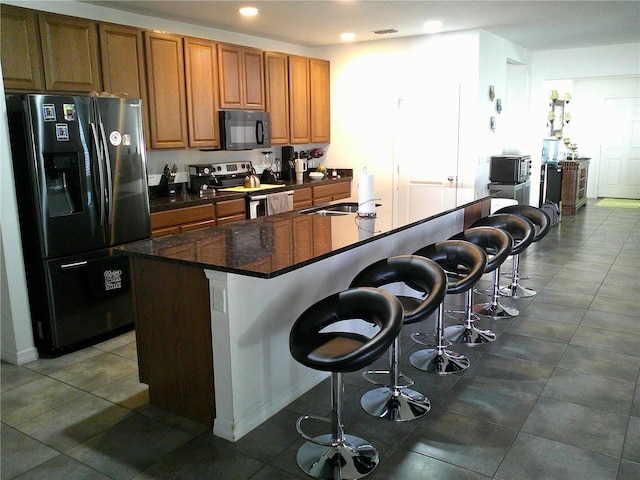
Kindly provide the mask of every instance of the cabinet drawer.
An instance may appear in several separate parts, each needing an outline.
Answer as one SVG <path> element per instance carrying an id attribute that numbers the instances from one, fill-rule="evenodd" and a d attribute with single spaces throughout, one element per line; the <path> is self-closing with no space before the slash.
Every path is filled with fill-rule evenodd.
<path id="1" fill-rule="evenodd" d="M 160 212 L 151 213 L 151 226 L 152 230 L 172 226 L 198 222 L 208 220 L 215 220 L 215 214 L 213 204 L 195 206 Z"/>
<path id="2" fill-rule="evenodd" d="M 244 219 L 246 215 L 245 199 L 243 198 L 241 199 L 231 200 L 218 202 L 215 204 L 216 210 L 216 215 L 218 219 L 222 219 L 223 217 L 240 216 Z"/>
<path id="3" fill-rule="evenodd" d="M 308 187 L 310 188 L 295 189 L 293 195 L 293 199 L 294 209 L 298 209 L 312 206 L 312 188 Z"/>
<path id="4" fill-rule="evenodd" d="M 321 185 L 313 187 L 313 201 L 315 205 L 331 201 L 350 197 L 350 182 L 340 182 L 340 183 Z"/>

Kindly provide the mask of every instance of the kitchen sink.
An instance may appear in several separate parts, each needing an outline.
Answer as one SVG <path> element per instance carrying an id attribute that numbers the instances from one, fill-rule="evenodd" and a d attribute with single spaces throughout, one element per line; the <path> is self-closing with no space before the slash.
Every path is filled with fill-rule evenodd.
<path id="1" fill-rule="evenodd" d="M 358 209 L 358 204 L 355 202 L 345 202 L 341 203 L 330 205 L 315 207 L 299 211 L 300 213 L 307 214 L 334 216 L 343 215 L 347 215 L 357 213 Z M 376 204 L 376 207 L 382 206 L 380 204 Z"/>

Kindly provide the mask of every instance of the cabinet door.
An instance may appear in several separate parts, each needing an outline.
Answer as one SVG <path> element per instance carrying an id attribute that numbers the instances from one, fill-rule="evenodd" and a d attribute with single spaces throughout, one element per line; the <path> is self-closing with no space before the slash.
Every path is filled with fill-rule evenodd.
<path id="1" fill-rule="evenodd" d="M 233 45 L 223 44 L 218 44 L 218 51 L 219 82 L 220 90 L 220 109 L 239 109 L 243 108 L 242 62 L 241 47 Z"/>
<path id="2" fill-rule="evenodd" d="M 129 98 L 139 98 L 143 100 L 143 120 L 145 128 L 145 138 L 150 139 L 149 125 L 146 69 L 144 57 L 144 43 L 141 29 L 117 25 L 102 23 L 98 25 L 104 90 L 111 93 L 124 93 Z"/>
<path id="3" fill-rule="evenodd" d="M 310 78 L 311 86 L 310 90 L 311 94 L 310 104 L 311 120 L 311 143 L 330 143 L 330 64 L 328 61 L 316 59 L 310 59 Z"/>
<path id="4" fill-rule="evenodd" d="M 189 138 L 189 147 L 220 147 L 218 111 L 218 89 L 217 46 L 215 42 L 192 38 L 185 38 L 184 42 L 185 54 L 187 106 Z"/>
<path id="5" fill-rule="evenodd" d="M 290 141 L 294 144 L 307 144 L 311 142 L 310 129 L 310 80 L 309 59 L 305 57 L 289 56 L 289 87 L 290 109 Z"/>
<path id="6" fill-rule="evenodd" d="M 149 106 L 150 116 L 151 147 L 156 149 L 165 148 L 182 148 L 187 146 L 187 125 L 186 102 L 183 50 L 183 39 L 178 36 L 149 32 L 145 32 L 145 54 L 148 73 Z"/>
<path id="7" fill-rule="evenodd" d="M 102 86 L 99 62 L 97 27 L 96 22 L 88 20 L 51 14 L 38 13 L 47 91 L 79 92 L 102 91 Z"/>
<path id="8" fill-rule="evenodd" d="M 268 51 L 265 55 L 265 76 L 266 98 L 266 110 L 270 113 L 271 129 L 271 140 L 272 144 L 289 144 L 289 97 L 288 74 L 288 64 L 287 55 Z"/>
<path id="9" fill-rule="evenodd" d="M 244 108 L 255 110 L 265 110 L 264 75 L 263 53 L 262 50 L 243 48 L 242 51 L 243 60 Z"/>
<path id="10" fill-rule="evenodd" d="M 0 13 L 1 23 L 1 35 L 0 46 L 5 90 L 23 90 L 38 91 L 43 89 L 42 58 L 40 44 L 38 40 L 36 22 L 36 15 L 33 11 L 6 5 L 2 5 Z"/>

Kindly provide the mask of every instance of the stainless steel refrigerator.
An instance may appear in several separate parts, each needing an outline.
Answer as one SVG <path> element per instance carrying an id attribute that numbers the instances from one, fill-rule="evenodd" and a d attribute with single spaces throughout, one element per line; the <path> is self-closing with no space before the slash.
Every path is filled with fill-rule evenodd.
<path id="1" fill-rule="evenodd" d="M 136 99 L 27 94 L 6 96 L 15 182 L 30 306 L 36 345 L 41 352 L 58 354 L 97 341 L 132 327 L 133 311 L 128 259 L 114 251 L 113 246 L 151 237 L 146 168 L 146 156 L 142 122 L 141 101 Z"/>

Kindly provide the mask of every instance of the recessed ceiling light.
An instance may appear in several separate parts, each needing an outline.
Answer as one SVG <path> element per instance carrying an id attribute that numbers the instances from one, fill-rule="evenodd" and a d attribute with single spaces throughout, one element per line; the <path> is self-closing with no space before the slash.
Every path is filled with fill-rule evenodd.
<path id="1" fill-rule="evenodd" d="M 258 14 L 258 9 L 254 7 L 244 7 L 239 9 L 239 13 L 244 16 L 254 16 Z"/>
<path id="2" fill-rule="evenodd" d="M 342 33 L 340 36 L 343 41 L 350 41 L 354 40 L 356 36 L 355 33 Z"/>
<path id="3" fill-rule="evenodd" d="M 424 31 L 427 33 L 438 33 L 442 31 L 442 27 L 443 25 L 441 21 L 435 20 L 431 20 L 433 21 L 429 21 L 425 22 L 424 27 Z"/>

